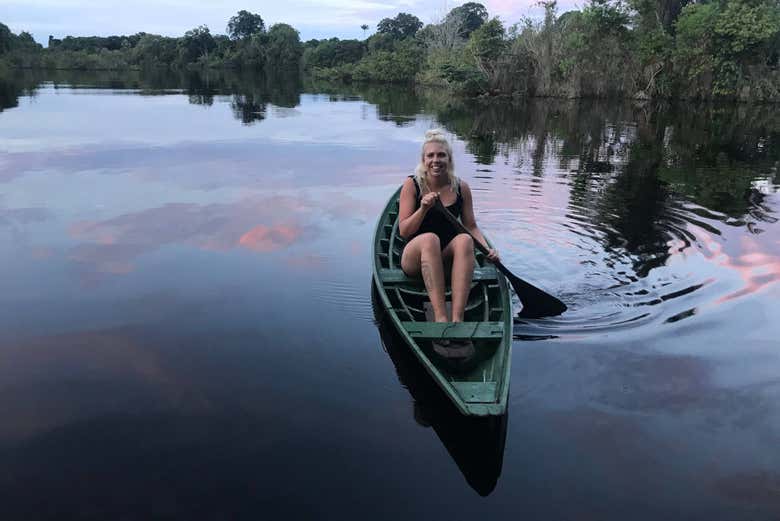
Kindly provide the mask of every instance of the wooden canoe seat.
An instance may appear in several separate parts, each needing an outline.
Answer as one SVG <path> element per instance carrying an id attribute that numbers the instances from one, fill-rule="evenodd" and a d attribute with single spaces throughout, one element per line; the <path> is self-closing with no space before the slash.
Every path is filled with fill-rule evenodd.
<path id="1" fill-rule="evenodd" d="M 393 283 L 397 283 L 418 284 L 423 285 L 422 279 L 418 277 L 409 277 L 400 269 L 380 269 L 380 279 L 384 284 Z M 472 281 L 493 281 L 498 280 L 498 272 L 494 266 L 486 266 L 482 267 L 475 267 L 472 279 Z"/>
<path id="2" fill-rule="evenodd" d="M 504 332 L 504 322 L 461 322 L 457 323 L 449 322 L 444 323 L 415 321 L 402 321 L 401 324 L 410 336 L 416 339 L 439 339 L 443 338 L 452 339 L 502 339 Z"/>

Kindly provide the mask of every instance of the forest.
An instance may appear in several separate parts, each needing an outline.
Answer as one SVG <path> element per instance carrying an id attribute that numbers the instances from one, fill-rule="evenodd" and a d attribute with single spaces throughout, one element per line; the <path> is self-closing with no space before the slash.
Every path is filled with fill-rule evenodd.
<path id="1" fill-rule="evenodd" d="M 17 35 L 0 22 L 0 69 L 115 70 L 137 70 L 162 67 L 180 70 L 205 69 L 231 69 L 239 71 L 298 72 L 315 79 L 343 82 L 406 83 L 435 87 L 466 97 L 558 97 L 562 98 L 705 99 L 780 102 L 780 4 L 775 0 L 717 0 L 701 2 L 682 0 L 589 0 L 583 9 L 559 13 L 555 1 L 543 1 L 544 19 L 523 19 L 511 25 L 490 14 L 482 3 L 470 2 L 454 8 L 436 23 L 424 24 L 414 14 L 404 13 L 380 20 L 370 36 L 368 25 L 362 25 L 365 39 L 331 39 L 301 41 L 298 30 L 283 22 L 266 27 L 261 15 L 242 10 L 228 20 L 225 34 L 212 34 L 207 25 L 194 28 L 177 38 L 139 32 L 130 36 L 50 37 L 45 48 L 24 31 Z"/>

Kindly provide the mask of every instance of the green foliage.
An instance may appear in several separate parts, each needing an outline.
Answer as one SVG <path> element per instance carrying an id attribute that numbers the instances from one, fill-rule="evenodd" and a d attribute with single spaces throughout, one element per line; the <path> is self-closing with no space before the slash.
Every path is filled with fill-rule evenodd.
<path id="1" fill-rule="evenodd" d="M 418 82 L 429 85 L 438 85 L 445 86 L 457 92 L 470 96 L 477 95 L 487 90 L 486 76 L 476 67 L 473 59 L 464 49 L 459 52 L 454 52 L 441 49 L 433 51 L 429 50 L 425 66 L 417 77 Z"/>
<path id="2" fill-rule="evenodd" d="M 455 20 L 458 26 L 457 30 L 460 37 L 464 39 L 468 39 L 471 33 L 483 25 L 488 19 L 488 12 L 483 4 L 474 2 L 468 2 L 451 10 L 445 19 L 445 23 L 449 20 Z"/>
<path id="3" fill-rule="evenodd" d="M 759 47 L 764 46 L 774 38 L 780 30 L 780 14 L 776 3 L 772 4 L 763 2 L 753 5 L 743 0 L 732 0 L 727 4 L 718 17 L 714 25 L 714 32 L 723 51 L 733 56 L 737 56 L 755 51 Z"/>
<path id="4" fill-rule="evenodd" d="M 485 92 L 488 88 L 487 78 L 476 67 L 461 63 L 445 63 L 440 66 L 440 76 L 457 90 L 464 94 L 473 96 Z"/>
<path id="5" fill-rule="evenodd" d="M 386 18 L 380 21 L 377 27 L 379 33 L 390 35 L 393 39 L 402 39 L 414 36 L 423 26 L 422 22 L 416 16 L 401 12 L 393 18 Z"/>
<path id="6" fill-rule="evenodd" d="M 267 35 L 263 33 L 257 33 L 247 40 L 243 40 L 236 45 L 233 62 L 240 68 L 255 69 L 264 68 L 266 64 L 266 53 Z"/>
<path id="7" fill-rule="evenodd" d="M 714 29 L 718 14 L 718 8 L 717 4 L 692 4 L 683 9 L 682 13 L 676 23 L 676 38 L 678 49 L 678 54 L 686 52 L 690 48 L 696 46 L 701 48 L 707 45 L 711 45 L 710 37 Z"/>
<path id="8" fill-rule="evenodd" d="M 133 47 L 138 43 L 145 33 L 141 32 L 130 36 L 115 36 L 101 37 L 97 36 L 81 37 L 68 36 L 61 40 L 50 37 L 49 42 L 49 48 L 65 51 L 76 51 L 99 52 L 103 49 L 113 51 Z"/>
<path id="9" fill-rule="evenodd" d="M 641 68 L 634 34 L 629 29 L 630 16 L 627 7 L 621 1 L 593 0 L 582 12 L 580 16 L 572 18 L 566 28 L 567 37 L 563 49 L 564 55 L 569 52 L 573 59 L 569 72 L 573 81 L 578 81 L 581 94 L 600 97 L 619 95 L 641 87 L 635 84 Z"/>
<path id="10" fill-rule="evenodd" d="M 146 34 L 142 36 L 138 43 L 132 50 L 130 54 L 132 63 L 147 66 L 164 65 L 169 66 L 173 64 L 178 57 L 177 42 L 175 38 L 164 37 L 158 35 Z"/>
<path id="11" fill-rule="evenodd" d="M 473 54 L 478 63 L 488 64 L 497 61 L 501 54 L 506 50 L 507 44 L 505 40 L 505 31 L 503 26 L 498 18 L 494 18 L 484 24 L 472 33 L 466 48 Z"/>
<path id="12" fill-rule="evenodd" d="M 397 38 L 391 34 L 378 32 L 369 37 L 367 40 L 368 53 L 372 53 L 380 51 L 393 51 Z"/>
<path id="13" fill-rule="evenodd" d="M 489 19 L 485 5 L 470 1 L 451 10 L 441 21 L 424 26 L 415 15 L 404 13 L 380 21 L 377 32 L 365 40 L 314 39 L 302 44 L 295 28 L 279 23 L 267 30 L 261 16 L 242 9 L 227 22 L 227 35 L 213 35 L 202 25 L 177 38 L 142 33 L 126 36 L 50 37 L 47 50 L 36 44 L 29 33 L 13 34 L 7 26 L 0 24 L 0 66 L 15 68 L 48 67 L 64 69 L 191 68 L 231 68 L 246 71 L 296 70 L 300 65 L 315 78 L 346 81 L 387 82 L 418 82 L 469 95 L 592 97 L 620 96 L 644 99 L 665 97 L 780 101 L 780 4 L 775 0 L 650 0 L 589 0 L 584 9 L 557 15 L 555 0 L 541 0 L 544 20 L 525 19 L 506 30 L 498 18 Z"/>
<path id="14" fill-rule="evenodd" d="M 36 43 L 31 35 L 27 32 L 21 32 L 18 36 L 12 33 L 6 25 L 0 23 L 0 67 L 4 68 L 30 68 L 40 66 L 41 45 Z"/>
<path id="15" fill-rule="evenodd" d="M 35 41 L 30 33 L 23 31 L 18 35 L 14 35 L 6 25 L 0 23 L 0 55 L 12 53 L 16 56 L 10 58 L 11 63 L 23 55 L 38 53 L 42 50 L 42 46 Z"/>
<path id="16" fill-rule="evenodd" d="M 259 14 L 251 13 L 245 10 L 240 10 L 235 16 L 231 17 L 227 25 L 227 33 L 232 40 L 247 39 L 256 34 L 265 32 L 265 26 L 263 20 Z"/>
<path id="17" fill-rule="evenodd" d="M 29 32 L 23 31 L 17 36 L 17 47 L 20 48 L 32 49 L 39 48 L 41 44 L 37 44 L 32 36 Z"/>
<path id="18" fill-rule="evenodd" d="M 102 49 L 98 52 L 78 51 L 58 51 L 55 53 L 46 53 L 41 59 L 40 65 L 46 68 L 55 69 L 86 70 L 125 70 L 134 67 L 129 58 L 129 53 L 119 50 L 112 51 L 107 49 Z"/>
<path id="19" fill-rule="evenodd" d="M 179 62 L 184 64 L 197 62 L 200 58 L 208 59 L 208 53 L 216 48 L 216 44 L 207 26 L 203 25 L 186 32 L 184 36 L 178 41 Z"/>
<path id="20" fill-rule="evenodd" d="M 658 28 L 641 34 L 637 36 L 637 44 L 640 58 L 643 62 L 662 61 L 669 57 L 673 49 L 674 43 L 674 38 L 662 29 Z"/>
<path id="21" fill-rule="evenodd" d="M 509 45 L 504 27 L 498 18 L 493 18 L 471 33 L 466 48 L 477 68 L 484 78 L 483 82 L 487 85 L 487 89 L 491 91 L 500 91 L 499 85 L 505 77 L 507 61 L 503 59 Z"/>
<path id="22" fill-rule="evenodd" d="M 610 0 L 590 0 L 589 5 L 584 8 L 582 12 L 582 28 L 593 37 L 602 37 L 610 35 L 622 35 L 629 31 L 627 27 L 630 21 L 630 15 L 627 7 L 619 0 L 611 2 Z"/>
<path id="23" fill-rule="evenodd" d="M 280 23 L 274 25 L 268 30 L 267 42 L 265 48 L 267 63 L 274 69 L 297 68 L 303 52 L 303 47 L 299 37 L 299 32 L 289 25 Z"/>
<path id="24" fill-rule="evenodd" d="M 313 45 L 308 42 L 303 55 L 304 66 L 306 69 L 321 68 L 329 68 L 348 63 L 354 63 L 360 60 L 366 52 L 366 46 L 363 42 L 356 40 L 340 40 L 337 38 L 331 38 L 333 39 L 320 41 Z"/>
<path id="25" fill-rule="evenodd" d="M 351 78 L 358 81 L 370 81 L 396 83 L 412 82 L 419 70 L 424 57 L 424 50 L 419 42 L 413 39 L 407 39 L 396 42 L 393 51 L 379 51 L 369 54 L 354 66 Z"/>
<path id="26" fill-rule="evenodd" d="M 659 29 L 671 35 L 674 35 L 674 22 L 679 16 L 683 8 L 692 2 L 692 0 L 627 0 L 634 13 L 634 27 L 642 32 L 655 30 Z"/>
<path id="27" fill-rule="evenodd" d="M 13 46 L 13 42 L 15 38 L 13 34 L 8 27 L 4 24 L 0 23 L 0 55 L 9 52 Z"/>
<path id="28" fill-rule="evenodd" d="M 729 2 L 690 5 L 685 7 L 676 23 L 676 42 L 674 60 L 681 76 L 690 82 L 679 87 L 686 96 L 697 97 L 720 96 L 732 98 L 737 97 L 746 89 L 749 97 L 757 97 L 749 93 L 751 85 L 768 74 L 767 64 L 771 63 L 772 55 L 777 52 L 777 44 L 780 33 L 780 10 L 776 3 L 761 1 L 730 0 Z M 761 89 L 771 96 L 780 87 Z"/>

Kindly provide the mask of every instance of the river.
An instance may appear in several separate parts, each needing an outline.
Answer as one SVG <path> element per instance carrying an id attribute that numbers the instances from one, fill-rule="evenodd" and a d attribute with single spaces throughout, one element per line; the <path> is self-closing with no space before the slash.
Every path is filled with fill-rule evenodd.
<path id="1" fill-rule="evenodd" d="M 253 519 L 285 513 L 295 518 L 452 519 L 647 519 L 768 520 L 780 517 L 780 176 L 780 114 L 773 105 L 713 105 L 595 100 L 466 101 L 436 90 L 320 84 L 289 77 L 152 73 L 79 73 L 59 71 L 0 78 L 0 472 L 1 519 Z M 458 418 L 371 304 L 371 244 L 374 225 L 387 199 L 417 164 L 423 133 L 441 127 L 452 141 L 457 174 L 472 186 L 478 223 L 511 270 L 562 299 L 570 309 L 558 318 L 515 320 L 508 416 L 487 425 Z"/>

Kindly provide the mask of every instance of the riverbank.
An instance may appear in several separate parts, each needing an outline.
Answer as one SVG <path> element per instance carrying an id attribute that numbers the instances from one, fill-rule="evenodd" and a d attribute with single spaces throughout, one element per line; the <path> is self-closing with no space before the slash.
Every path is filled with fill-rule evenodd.
<path id="1" fill-rule="evenodd" d="M 412 14 L 404 13 L 379 21 L 376 32 L 362 40 L 333 38 L 302 41 L 296 29 L 280 22 L 266 29 L 260 16 L 242 10 L 228 23 L 228 34 L 212 34 L 206 26 L 199 26 L 177 38 L 139 32 L 128 36 L 50 38 L 45 50 L 26 32 L 16 36 L 0 23 L 0 58 L 10 67 L 89 70 L 137 70 L 166 67 L 179 71 L 217 69 L 262 72 L 268 75 L 298 71 L 319 80 L 383 84 L 398 83 L 433 86 L 462 97 L 555 98 L 621 98 L 637 100 L 705 100 L 780 103 L 780 7 L 769 0 L 730 0 L 706 4 L 641 4 L 602 0 L 590 2 L 580 10 L 559 13 L 555 2 L 542 2 L 546 14 L 542 20 L 523 19 L 511 25 L 491 16 L 482 4 L 470 2 L 453 9 L 440 20 L 426 25 Z"/>

